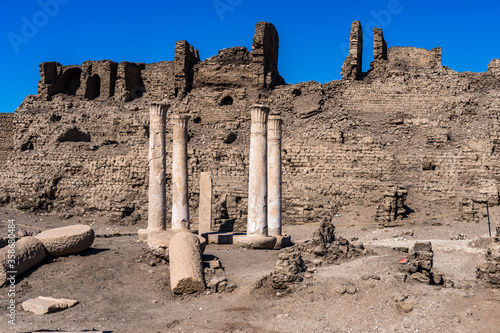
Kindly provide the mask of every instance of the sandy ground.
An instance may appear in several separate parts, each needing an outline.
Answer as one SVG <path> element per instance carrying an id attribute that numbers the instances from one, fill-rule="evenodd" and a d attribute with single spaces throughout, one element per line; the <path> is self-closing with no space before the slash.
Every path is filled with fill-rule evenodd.
<path id="1" fill-rule="evenodd" d="M 262 277 L 272 272 L 279 252 L 247 250 L 227 245 L 208 245 L 204 255 L 219 257 L 224 267 L 223 276 L 238 287 L 231 293 L 208 293 L 185 296 L 174 295 L 170 290 L 168 265 L 154 262 L 146 256 L 146 246 L 137 241 L 136 230 L 146 224 L 125 227 L 110 225 L 103 219 L 74 217 L 69 220 L 61 220 L 55 216 L 41 216 L 19 212 L 8 208 L 0 208 L 0 221 L 15 218 L 17 224 L 41 228 L 47 228 L 80 223 L 92 225 L 99 236 L 89 250 L 81 254 L 49 259 L 18 280 L 16 297 L 17 309 L 15 328 L 7 323 L 6 306 L 9 299 L 6 287 L 0 288 L 0 332 L 28 332 L 40 330 L 72 331 L 97 330 L 112 332 L 403 332 L 486 332 L 496 333 L 500 331 L 500 289 L 485 288 L 475 279 L 475 267 L 484 253 L 488 240 L 480 238 L 489 232 L 484 217 L 479 224 L 461 223 L 455 215 L 432 221 L 420 221 L 383 229 L 371 224 L 347 226 L 341 224 L 370 222 L 372 208 L 349 207 L 333 220 L 338 225 L 336 233 L 349 239 L 358 238 L 374 253 L 335 265 L 321 267 L 307 276 L 294 293 L 255 290 L 254 285 Z M 416 240 L 431 240 L 435 254 L 434 269 L 455 283 L 454 289 L 415 283 L 403 283 L 397 266 L 401 255 L 391 249 L 395 246 L 412 246 Z M 20 305 L 22 301 L 40 296 L 76 299 L 80 303 L 71 309 L 47 315 L 37 315 L 23 311 Z M 285 230 L 296 242 L 310 239 L 317 224 L 285 226 Z M 410 313 L 399 311 L 395 300 L 398 296 L 414 307 Z M 351 285 L 357 290 L 354 294 L 340 294 L 338 290 Z M 0 223 L 0 235 L 7 235 L 6 224 Z M 492 207 L 493 213 L 500 217 L 500 207 Z M 452 239 L 463 233 L 465 240 Z M 18 227 L 32 233 L 37 229 Z M 436 210 L 432 214 L 443 213 Z"/>

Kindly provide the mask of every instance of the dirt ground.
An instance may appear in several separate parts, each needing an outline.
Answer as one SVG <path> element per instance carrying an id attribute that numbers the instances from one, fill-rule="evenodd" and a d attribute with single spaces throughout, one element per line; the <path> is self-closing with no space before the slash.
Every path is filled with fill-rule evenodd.
<path id="1" fill-rule="evenodd" d="M 20 225 L 42 228 L 50 228 L 79 223 L 92 225 L 98 236 L 90 250 L 77 255 L 48 259 L 18 280 L 16 298 L 17 304 L 16 327 L 7 324 L 6 306 L 8 299 L 6 286 L 0 288 L 1 315 L 0 332 L 28 332 L 40 330 L 70 331 L 93 330 L 124 333 L 133 332 L 429 332 L 467 332 L 496 333 L 500 331 L 500 289 L 486 288 L 475 279 L 475 267 L 480 260 L 490 239 L 483 238 L 488 232 L 485 217 L 481 216 L 481 223 L 462 223 L 456 215 L 429 221 L 410 222 L 391 228 L 382 229 L 370 223 L 374 207 L 348 207 L 335 216 L 336 234 L 351 239 L 360 239 L 374 253 L 335 265 L 319 267 L 314 272 L 306 274 L 306 278 L 293 293 L 287 293 L 254 289 L 255 283 L 262 277 L 272 272 L 280 251 L 268 250 L 248 250 L 229 245 L 208 245 L 204 255 L 218 257 L 224 267 L 223 276 L 238 287 L 231 293 L 205 293 L 197 295 L 179 296 L 170 292 L 168 264 L 154 263 L 146 254 L 146 245 L 137 241 L 136 230 L 145 226 L 145 220 L 138 225 L 125 227 L 107 224 L 104 219 L 73 217 L 66 221 L 54 216 L 40 216 L 21 212 L 8 208 L 0 208 L 0 220 L 15 219 L 19 230 L 37 231 Z M 433 269 L 454 282 L 455 286 L 450 288 L 402 282 L 397 266 L 402 254 L 393 251 L 394 246 L 412 246 L 416 240 L 431 240 L 435 254 Z M 23 311 L 20 305 L 22 301 L 39 296 L 47 296 L 79 300 L 79 304 L 65 311 L 44 315 L 37 315 Z M 285 231 L 296 242 L 309 240 L 318 224 L 284 226 Z M 412 214 L 411 219 L 437 215 L 445 212 L 434 209 L 421 214 Z M 354 286 L 355 294 L 338 292 L 347 286 Z M 6 223 L 0 223 L 0 235 L 7 236 Z M 397 298 L 410 306 L 404 312 L 398 305 Z M 500 217 L 500 207 L 492 207 L 492 213 Z M 350 223 L 360 223 L 355 226 L 342 225 Z"/>

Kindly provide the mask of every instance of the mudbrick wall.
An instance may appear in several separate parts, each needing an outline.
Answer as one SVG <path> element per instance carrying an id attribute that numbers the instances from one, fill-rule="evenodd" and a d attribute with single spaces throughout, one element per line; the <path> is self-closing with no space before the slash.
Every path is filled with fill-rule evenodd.
<path id="1" fill-rule="evenodd" d="M 14 114 L 10 113 L 0 113 L 0 166 L 4 165 L 7 159 L 9 154 L 12 152 L 13 148 L 14 126 Z"/>
<path id="2" fill-rule="evenodd" d="M 500 179 L 500 76 L 496 60 L 491 62 L 488 73 L 458 73 L 440 65 L 441 49 L 387 48 L 382 31 L 376 29 L 377 41 L 374 52 L 377 56 L 369 73 L 358 73 L 354 54 L 361 63 L 359 33 L 361 26 L 355 23 L 351 43 L 355 49 L 346 63 L 356 67 L 342 80 L 321 84 L 313 82 L 286 85 L 277 70 L 278 36 L 274 26 L 261 21 L 256 28 L 252 52 L 241 46 L 222 50 L 218 54 L 200 63 L 197 50 L 184 41 L 176 43 L 174 60 L 151 64 L 87 62 L 80 66 L 62 66 L 56 63 L 42 63 L 38 96 L 28 96 L 15 113 L 14 135 L 5 135 L 3 116 L 1 137 L 14 137 L 6 164 L 0 164 L 0 204 L 9 203 L 23 209 L 70 214 L 107 216 L 124 224 L 147 218 L 148 140 L 148 104 L 153 101 L 164 101 L 173 105 L 169 112 L 190 114 L 188 160 L 191 214 L 196 225 L 200 171 L 213 171 L 215 199 L 214 216 L 218 223 L 226 225 L 234 220 L 237 227 L 245 224 L 247 199 L 250 125 L 249 107 L 255 103 L 269 104 L 271 112 L 283 115 L 283 214 L 285 222 L 308 222 L 332 216 L 344 205 L 376 205 L 381 203 L 387 190 L 396 186 L 407 192 L 409 203 L 418 198 L 457 210 L 464 200 L 498 202 Z M 171 125 L 167 125 L 167 165 L 171 165 Z M 170 168 L 167 168 L 167 190 L 170 194 Z"/>

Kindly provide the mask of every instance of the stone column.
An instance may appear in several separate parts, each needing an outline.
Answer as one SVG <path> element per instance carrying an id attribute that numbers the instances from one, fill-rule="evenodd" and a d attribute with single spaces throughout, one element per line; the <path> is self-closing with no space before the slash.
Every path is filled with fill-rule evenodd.
<path id="1" fill-rule="evenodd" d="M 149 105 L 150 120 L 149 129 L 150 133 L 149 138 L 149 178 L 148 211 L 148 228 L 139 230 L 139 235 L 141 239 L 145 240 L 149 232 L 155 230 L 166 230 L 166 182 L 165 178 L 166 164 L 165 136 L 166 122 L 166 115 L 170 105 L 166 104 L 153 103 Z"/>
<path id="2" fill-rule="evenodd" d="M 281 236 L 282 232 L 282 187 L 281 164 L 281 139 L 282 133 L 281 129 L 282 123 L 281 115 L 269 115 L 268 121 L 267 138 L 268 188 L 268 234 L 274 236 Z"/>
<path id="3" fill-rule="evenodd" d="M 172 229 L 174 230 L 190 228 L 188 192 L 188 179 L 187 156 L 187 127 L 190 116 L 186 115 L 172 115 L 172 122 L 174 126 L 173 131 L 173 146 L 172 169 L 172 190 L 173 194 L 172 207 Z"/>
<path id="4" fill-rule="evenodd" d="M 269 107 L 258 105 L 254 105 L 251 110 L 251 126 L 250 149 L 249 172 L 248 212 L 247 233 L 248 236 L 268 236 L 267 215 L 267 124 Z"/>
<path id="5" fill-rule="evenodd" d="M 212 232 L 212 176 L 211 172 L 201 172 L 200 177 L 200 189 L 199 212 L 199 235 Z"/>

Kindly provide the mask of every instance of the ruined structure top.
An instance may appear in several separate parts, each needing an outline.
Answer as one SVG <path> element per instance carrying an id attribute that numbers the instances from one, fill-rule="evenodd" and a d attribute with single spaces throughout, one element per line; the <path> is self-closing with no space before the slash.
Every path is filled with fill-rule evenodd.
<path id="1" fill-rule="evenodd" d="M 130 101 L 145 95 L 161 100 L 185 96 L 193 88 L 209 85 L 214 86 L 231 86 L 235 87 L 250 86 L 265 89 L 271 89 L 278 85 L 286 84 L 278 71 L 278 60 L 279 38 L 278 33 L 273 24 L 265 22 L 257 22 L 251 53 L 244 47 L 235 47 L 219 51 L 219 54 L 200 63 L 199 51 L 183 39 L 175 44 L 174 60 L 150 64 L 125 62 L 117 63 L 109 60 L 97 61 L 86 61 L 79 66 L 75 65 L 64 66 L 56 62 L 46 62 L 39 65 L 41 79 L 38 86 L 38 98 L 50 101 L 54 95 L 63 94 L 77 97 L 83 100 L 88 100 L 113 98 L 119 101 Z M 235 64 L 242 65 L 235 68 Z"/>
<path id="2" fill-rule="evenodd" d="M 342 68 L 341 74 L 343 79 L 360 79 L 362 71 L 362 62 L 363 40 L 363 34 L 361 24 L 359 21 L 354 21 L 351 27 L 349 47 L 349 54 L 346 59 Z"/>
<path id="3" fill-rule="evenodd" d="M 441 65 L 441 48 L 429 50 L 412 47 L 389 47 L 381 28 L 374 29 L 374 60 L 366 73 L 362 72 L 362 31 L 360 22 L 353 22 L 350 33 L 351 51 L 343 68 L 344 78 L 327 83 L 307 82 L 286 85 L 278 72 L 279 37 L 275 27 L 271 23 L 259 22 L 256 26 L 251 51 L 244 47 L 230 47 L 201 62 L 198 51 L 186 41 L 176 42 L 173 60 L 149 64 L 111 61 L 87 61 L 80 65 L 63 66 L 53 61 L 40 64 L 39 95 L 27 97 L 15 114 L 0 114 L 0 205 L 8 203 L 24 209 L 73 214 L 97 214 L 117 220 L 137 221 L 148 217 L 148 143 L 152 136 L 155 148 L 165 139 L 168 153 L 176 137 L 190 143 L 180 146 L 187 157 L 191 210 L 196 221 L 199 172 L 213 171 L 213 193 L 217 200 L 217 219 L 235 218 L 235 225 L 243 226 L 247 220 L 249 158 L 247 150 L 249 128 L 258 129 L 258 136 L 267 135 L 270 143 L 279 133 L 274 128 L 273 116 L 269 116 L 266 134 L 263 110 L 254 110 L 262 116 L 252 125 L 249 107 L 255 103 L 268 105 L 283 116 L 284 135 L 282 148 L 285 219 L 292 222 L 316 221 L 318 216 L 326 216 L 342 205 L 362 202 L 379 204 L 389 185 L 405 186 L 433 198 L 463 198 L 498 199 L 500 137 L 498 121 L 500 76 L 500 59 L 493 59 L 484 73 L 457 72 Z M 160 114 L 149 117 L 148 107 L 151 102 L 168 100 L 176 114 L 190 114 L 188 138 L 178 126 L 164 125 L 161 108 L 153 108 L 151 112 Z M 174 176 L 170 169 L 163 167 L 167 192 L 171 191 Z M 167 153 L 165 164 L 173 163 L 173 154 Z M 166 196 L 166 205 L 171 206 L 173 197 Z M 161 216 L 158 226 L 171 218 Z M 166 138 L 150 134 L 164 133 Z"/>

